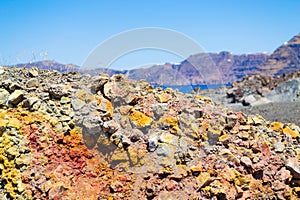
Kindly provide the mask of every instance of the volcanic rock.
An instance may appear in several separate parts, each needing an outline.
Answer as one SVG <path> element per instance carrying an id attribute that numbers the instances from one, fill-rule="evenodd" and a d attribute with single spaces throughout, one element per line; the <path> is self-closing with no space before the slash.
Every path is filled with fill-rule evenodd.
<path id="1" fill-rule="evenodd" d="M 9 92 L 4 89 L 0 89 L 0 105 L 5 105 L 9 96 Z"/>
<path id="2" fill-rule="evenodd" d="M 22 101 L 23 99 L 23 95 L 24 97 L 25 92 L 21 90 L 15 90 L 8 98 L 8 103 L 11 104 L 16 105 Z"/>
<path id="3" fill-rule="evenodd" d="M 104 77 L 98 76 L 94 77 L 72 73 L 62 74 L 58 72 L 38 70 L 38 74 L 34 78 L 27 69 L 7 68 L 2 75 L 4 80 L 19 78 L 19 83 L 27 83 L 28 77 L 39 79 L 40 83 L 35 90 L 26 87 L 22 90 L 10 91 L 9 85 L 1 83 L 1 91 L 5 93 L 12 106 L 0 108 L 0 187 L 0 194 L 9 199 L 153 199 L 178 197 L 184 199 L 296 199 L 300 197 L 298 190 L 300 176 L 299 167 L 299 148 L 300 128 L 294 124 L 278 122 L 270 122 L 258 115 L 246 115 L 241 112 L 236 112 L 214 102 L 210 98 L 193 93 L 185 94 L 169 89 L 155 88 L 143 81 L 129 80 L 122 76 Z M 260 76 L 261 83 L 265 88 L 270 82 Z M 9 98 L 17 91 L 23 91 L 19 98 Z M 105 93 L 103 87 L 108 84 Z M 93 85 L 99 85 L 93 89 Z"/>

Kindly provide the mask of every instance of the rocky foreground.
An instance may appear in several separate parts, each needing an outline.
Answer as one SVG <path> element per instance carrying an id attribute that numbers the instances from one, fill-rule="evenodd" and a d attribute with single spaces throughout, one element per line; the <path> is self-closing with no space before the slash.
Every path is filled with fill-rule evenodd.
<path id="1" fill-rule="evenodd" d="M 65 74 L 54 71 L 45 71 L 37 69 L 0 68 L 0 199 L 7 199 L 296 199 L 300 198 L 300 128 L 294 124 L 267 121 L 258 115 L 247 116 L 241 112 L 232 111 L 206 97 L 182 93 L 168 89 L 152 88 L 147 82 L 127 80 L 121 75 L 108 76 L 104 74 L 93 77 L 73 72 Z"/>

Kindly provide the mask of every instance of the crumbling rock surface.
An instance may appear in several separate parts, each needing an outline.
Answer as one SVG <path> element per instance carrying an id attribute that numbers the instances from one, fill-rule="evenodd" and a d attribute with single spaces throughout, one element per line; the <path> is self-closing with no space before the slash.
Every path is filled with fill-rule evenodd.
<path id="1" fill-rule="evenodd" d="M 120 75 L 108 76 L 103 74 L 93 77 L 72 72 L 64 74 L 53 71 L 34 69 L 5 68 L 0 76 L 0 178 L 1 182 L 0 195 L 1 199 L 298 199 L 300 195 L 300 128 L 294 124 L 268 121 L 257 115 L 246 115 L 241 112 L 235 112 L 214 102 L 210 98 L 193 94 L 185 94 L 169 89 L 154 88 L 146 82 L 129 80 Z M 34 77 L 36 85 L 34 89 L 27 81 Z"/>

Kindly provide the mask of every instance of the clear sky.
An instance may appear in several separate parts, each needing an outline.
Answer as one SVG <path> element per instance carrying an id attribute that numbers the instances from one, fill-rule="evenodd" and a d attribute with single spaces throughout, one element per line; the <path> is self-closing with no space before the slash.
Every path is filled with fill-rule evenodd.
<path id="1" fill-rule="evenodd" d="M 93 0 L 0 0 L 0 64 L 4 65 L 46 59 L 52 59 L 62 63 L 70 63 L 81 65 L 90 53 L 96 46 L 110 37 L 123 31 L 135 28 L 150 27 L 161 27 L 176 30 L 192 38 L 205 48 L 207 52 L 229 51 L 236 54 L 256 52 L 272 52 L 281 44 L 300 32 L 300 0 L 294 0 L 181 0 Z M 162 52 L 148 50 L 143 52 L 137 52 L 120 58 L 115 64 L 116 68 L 126 67 L 130 68 L 143 64 L 167 62 L 179 62 L 181 58 Z"/>

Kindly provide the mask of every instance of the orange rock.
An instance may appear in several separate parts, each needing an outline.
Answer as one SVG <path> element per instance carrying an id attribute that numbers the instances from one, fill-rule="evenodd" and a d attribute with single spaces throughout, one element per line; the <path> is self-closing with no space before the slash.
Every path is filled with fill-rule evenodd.
<path id="1" fill-rule="evenodd" d="M 282 129 L 284 124 L 280 122 L 274 122 L 270 124 L 270 129 L 277 132 L 281 132 Z"/>
<path id="2" fill-rule="evenodd" d="M 155 96 L 158 102 L 161 103 L 166 103 L 173 97 L 169 94 L 167 93 L 163 93 L 161 94 L 156 94 Z"/>
<path id="3" fill-rule="evenodd" d="M 284 135 L 285 134 L 289 134 L 293 137 L 291 138 L 296 138 L 300 136 L 298 132 L 297 131 L 293 131 L 291 128 L 287 127 L 286 126 L 283 130 Z"/>
<path id="4" fill-rule="evenodd" d="M 211 177 L 210 178 L 210 173 L 206 172 L 201 172 L 199 176 L 196 178 L 197 184 L 200 188 L 205 185 L 206 185 L 208 181 L 209 181 Z"/>
<path id="5" fill-rule="evenodd" d="M 222 142 L 228 139 L 229 138 L 228 134 L 225 134 L 223 135 L 218 138 L 220 143 L 221 142 Z"/>

